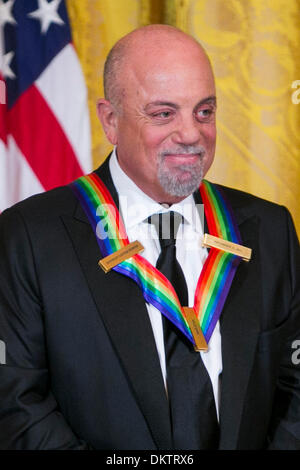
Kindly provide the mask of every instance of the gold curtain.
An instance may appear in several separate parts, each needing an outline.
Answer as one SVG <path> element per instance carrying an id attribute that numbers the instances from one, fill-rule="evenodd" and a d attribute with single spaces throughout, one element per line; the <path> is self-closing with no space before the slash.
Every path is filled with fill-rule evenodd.
<path id="1" fill-rule="evenodd" d="M 300 235 L 300 211 L 299 207 L 300 193 L 300 106 L 291 98 L 296 89 L 291 88 L 295 81 L 300 79 L 300 0 L 203 0 L 66 0 L 73 31 L 73 39 L 82 64 L 88 87 L 91 118 L 94 166 L 102 162 L 110 149 L 97 120 L 95 109 L 96 100 L 103 92 L 100 78 L 106 54 L 114 42 L 129 31 L 141 25 L 156 23 L 172 24 L 189 33 L 202 43 L 208 52 L 216 75 L 218 106 L 218 138 L 215 162 L 208 175 L 210 180 L 250 192 L 259 196 L 287 206 L 292 213 Z"/>

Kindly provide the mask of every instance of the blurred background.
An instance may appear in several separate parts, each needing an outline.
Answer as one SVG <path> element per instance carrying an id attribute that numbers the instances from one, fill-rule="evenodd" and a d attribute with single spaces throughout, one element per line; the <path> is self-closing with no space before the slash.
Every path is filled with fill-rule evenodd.
<path id="1" fill-rule="evenodd" d="M 122 36 L 139 26 L 154 23 L 163 23 L 177 26 L 197 39 L 206 49 L 211 59 L 216 78 L 218 106 L 217 122 L 218 134 L 216 157 L 207 179 L 251 193 L 286 206 L 290 210 L 300 236 L 300 0 L 64 0 L 0 0 L 0 25 L 2 37 L 2 78 L 6 83 L 7 92 L 6 103 L 0 104 L 0 210 L 33 193 L 69 182 L 83 172 L 96 167 L 106 158 L 111 148 L 104 135 L 96 115 L 96 100 L 103 95 L 102 75 L 105 58 L 112 45 Z M 28 47 L 29 41 L 21 35 L 24 28 L 26 37 L 32 35 L 30 48 L 22 54 L 19 49 Z M 36 55 L 30 52 L 40 40 L 43 44 Z M 38 59 L 42 62 L 32 75 L 30 70 Z M 20 78 L 23 72 L 32 76 L 24 82 Z M 51 111 L 51 117 L 43 119 L 49 107 Z M 64 39 L 61 32 L 67 28 Z M 50 45 L 51 40 L 56 44 L 54 48 Z M 42 54 L 48 57 L 43 63 Z"/>

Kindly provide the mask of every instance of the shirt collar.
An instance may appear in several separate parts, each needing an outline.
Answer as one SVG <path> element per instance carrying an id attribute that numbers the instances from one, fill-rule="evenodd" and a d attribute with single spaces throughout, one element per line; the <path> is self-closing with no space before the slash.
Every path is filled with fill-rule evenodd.
<path id="1" fill-rule="evenodd" d="M 119 199 L 120 209 L 126 228 L 131 228 L 146 220 L 151 214 L 168 212 L 170 210 L 177 212 L 183 216 L 185 221 L 190 224 L 196 232 L 202 233 L 203 231 L 193 195 L 190 195 L 178 203 L 173 204 L 170 208 L 165 207 L 152 199 L 146 194 L 127 176 L 118 163 L 116 148 L 115 147 L 109 161 L 109 166 L 113 182 L 119 195 Z"/>

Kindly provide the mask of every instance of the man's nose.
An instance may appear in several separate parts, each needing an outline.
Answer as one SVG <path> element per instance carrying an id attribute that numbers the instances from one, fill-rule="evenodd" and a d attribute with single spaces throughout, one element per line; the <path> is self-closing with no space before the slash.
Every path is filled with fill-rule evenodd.
<path id="1" fill-rule="evenodd" d="M 191 145 L 199 143 L 201 139 L 201 135 L 200 124 L 192 117 L 186 118 L 181 120 L 174 134 L 174 141 L 177 143 L 181 143 L 187 145 Z"/>

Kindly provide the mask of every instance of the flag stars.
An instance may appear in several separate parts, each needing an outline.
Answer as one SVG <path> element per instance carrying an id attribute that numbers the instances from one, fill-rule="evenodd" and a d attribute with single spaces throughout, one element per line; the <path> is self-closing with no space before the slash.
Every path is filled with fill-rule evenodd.
<path id="1" fill-rule="evenodd" d="M 64 21 L 62 20 L 57 12 L 61 0 L 52 0 L 50 3 L 46 0 L 38 0 L 38 9 L 28 14 L 29 18 L 38 19 L 41 23 L 41 33 L 46 34 L 49 28 L 52 23 L 60 25 L 64 25 Z"/>
<path id="2" fill-rule="evenodd" d="M 5 24 L 13 24 L 13 25 L 17 24 L 12 14 L 12 10 L 15 0 L 9 0 L 4 3 L 4 1 L 0 0 L 0 39 L 2 39 L 4 30 Z M 14 79 L 16 77 L 10 66 L 12 60 L 15 53 L 12 51 L 5 54 L 4 51 L 4 43 L 0 40 L 0 70 L 4 78 L 9 78 Z"/>
<path id="3" fill-rule="evenodd" d="M 0 0 L 0 27 L 2 27 L 7 23 L 12 24 L 16 24 L 16 22 L 12 14 L 12 10 L 15 0 L 8 0 L 8 1 L 4 3 L 4 1 Z"/>
<path id="4" fill-rule="evenodd" d="M 5 54 L 4 55 L 2 61 L 2 65 L 1 70 L 4 77 L 5 78 L 13 79 L 16 78 L 16 77 L 10 66 L 12 60 L 14 55 L 14 51 L 13 53 L 12 51 Z"/>

